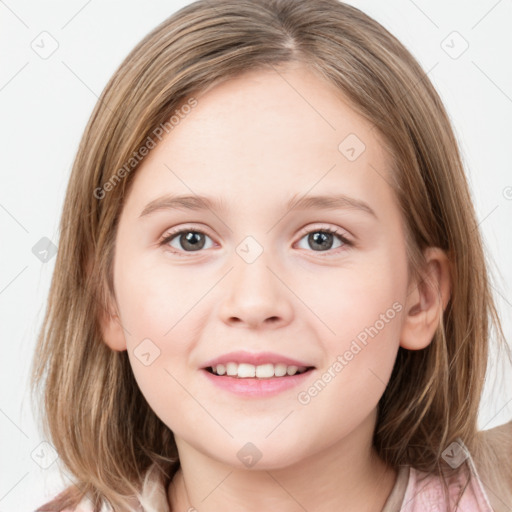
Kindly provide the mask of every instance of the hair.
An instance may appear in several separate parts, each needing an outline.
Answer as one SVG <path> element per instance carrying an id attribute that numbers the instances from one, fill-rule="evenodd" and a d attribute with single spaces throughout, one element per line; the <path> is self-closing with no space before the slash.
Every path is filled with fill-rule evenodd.
<path id="1" fill-rule="evenodd" d="M 113 269 L 116 231 L 123 204 L 140 161 L 140 149 L 189 97 L 252 70 L 274 70 L 293 63 L 303 65 L 344 94 L 353 110 L 372 123 L 392 157 L 392 184 L 405 224 L 409 270 L 413 276 L 425 278 L 423 249 L 438 246 L 450 256 L 451 296 L 431 343 L 424 350 L 399 349 L 390 380 L 380 400 L 373 442 L 379 456 L 395 468 L 406 465 L 444 478 L 447 469 L 441 453 L 453 441 L 460 438 L 475 457 L 485 462 L 485 441 L 478 435 L 477 420 L 486 371 L 492 326 L 502 349 L 507 347 L 491 291 L 485 254 L 458 146 L 445 108 L 430 80 L 410 52 L 380 24 L 356 8 L 334 0 L 295 1 L 291 0 L 199 0 L 177 11 L 143 38 L 119 66 L 103 91 L 86 126 L 71 173 L 60 222 L 60 240 L 44 322 L 38 337 L 32 370 L 31 389 L 35 404 L 40 404 L 44 433 L 52 442 L 75 484 L 39 510 L 59 510 L 75 506 L 86 495 L 98 511 L 105 502 L 118 510 L 130 510 L 131 497 L 138 496 L 149 468 L 155 467 L 168 485 L 180 464 L 173 433 L 154 413 L 136 384 L 126 351 L 114 351 L 104 343 L 100 321 L 114 298 Z"/>

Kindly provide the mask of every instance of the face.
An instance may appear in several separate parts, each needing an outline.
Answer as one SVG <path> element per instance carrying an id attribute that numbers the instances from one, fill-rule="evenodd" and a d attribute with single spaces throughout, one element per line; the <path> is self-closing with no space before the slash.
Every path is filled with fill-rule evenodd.
<path id="1" fill-rule="evenodd" d="M 245 455 L 261 456 L 258 467 L 274 468 L 295 463 L 350 438 L 374 415 L 392 370 L 400 340 L 408 281 L 404 231 L 400 211 L 390 185 L 390 159 L 371 124 L 351 110 L 339 92 L 300 66 L 281 71 L 253 71 L 195 96 L 197 103 L 145 159 L 137 173 L 122 211 L 116 242 L 114 281 L 119 319 L 124 329 L 119 341 L 109 343 L 118 350 L 127 349 L 137 383 L 154 412 L 174 432 L 179 448 L 189 446 L 208 457 L 237 467 L 247 466 Z M 258 366 L 258 377 L 214 375 L 204 367 L 213 366 L 218 357 L 226 370 L 248 376 Z M 294 366 L 305 367 L 309 370 L 293 376 Z M 171 204 L 169 197 L 193 196 Z M 334 199 L 326 201 L 312 199 L 322 196 Z M 284 369 L 286 376 L 274 376 Z"/>

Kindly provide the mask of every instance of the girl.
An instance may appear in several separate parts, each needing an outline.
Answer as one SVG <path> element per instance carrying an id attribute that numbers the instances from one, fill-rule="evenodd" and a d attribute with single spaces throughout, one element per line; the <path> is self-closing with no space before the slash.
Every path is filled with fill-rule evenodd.
<path id="1" fill-rule="evenodd" d="M 477 223 L 454 134 L 438 94 L 414 58 L 387 30 L 357 9 L 334 0 L 295 1 L 291 0 L 200 0 L 180 10 L 145 37 L 116 71 L 97 104 L 80 145 L 67 192 L 61 224 L 60 245 L 45 320 L 34 361 L 33 390 L 44 389 L 44 428 L 75 483 L 39 511 L 187 511 L 237 510 L 332 511 L 509 510 L 512 505 L 512 423 L 484 432 L 477 431 L 477 418 L 486 369 L 491 327 L 495 325 L 502 348 L 507 348 L 493 302 Z"/>

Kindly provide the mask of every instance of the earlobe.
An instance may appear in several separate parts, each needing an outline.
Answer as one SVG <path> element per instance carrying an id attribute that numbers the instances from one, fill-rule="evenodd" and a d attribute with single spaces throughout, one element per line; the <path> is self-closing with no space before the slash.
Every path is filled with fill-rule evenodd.
<path id="1" fill-rule="evenodd" d="M 400 346 L 409 350 L 421 350 L 430 344 L 439 325 L 444 311 L 449 301 L 451 289 L 450 280 L 450 269 L 449 260 L 445 252 L 439 248 L 429 247 L 424 251 L 425 261 L 425 270 L 421 273 L 422 278 L 412 284 L 406 300 L 405 315 L 400 338 Z"/>
<path id="2" fill-rule="evenodd" d="M 126 338 L 125 340 L 124 331 L 117 312 L 115 313 L 108 311 L 103 311 L 102 317 L 100 320 L 101 331 L 103 340 L 112 350 L 123 351 L 127 349 Z"/>

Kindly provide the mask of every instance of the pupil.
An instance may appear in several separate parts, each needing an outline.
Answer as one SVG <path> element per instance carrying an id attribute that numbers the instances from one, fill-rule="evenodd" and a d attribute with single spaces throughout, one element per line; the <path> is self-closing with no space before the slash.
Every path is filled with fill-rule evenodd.
<path id="1" fill-rule="evenodd" d="M 312 247 L 316 245 L 319 249 L 329 249 L 332 244 L 332 239 L 333 235 L 330 233 L 320 232 L 316 232 L 309 235 L 309 242 L 311 243 Z M 331 241 L 326 245 L 322 245 L 322 241 L 324 243 L 327 241 Z"/>
<path id="2" fill-rule="evenodd" d="M 193 251 L 201 249 L 204 245 L 204 239 L 201 239 L 202 235 L 201 233 L 193 232 L 188 232 L 186 235 L 182 235 L 182 241 L 184 238 L 185 242 L 182 244 L 183 248 L 188 248 L 193 250 Z"/>

